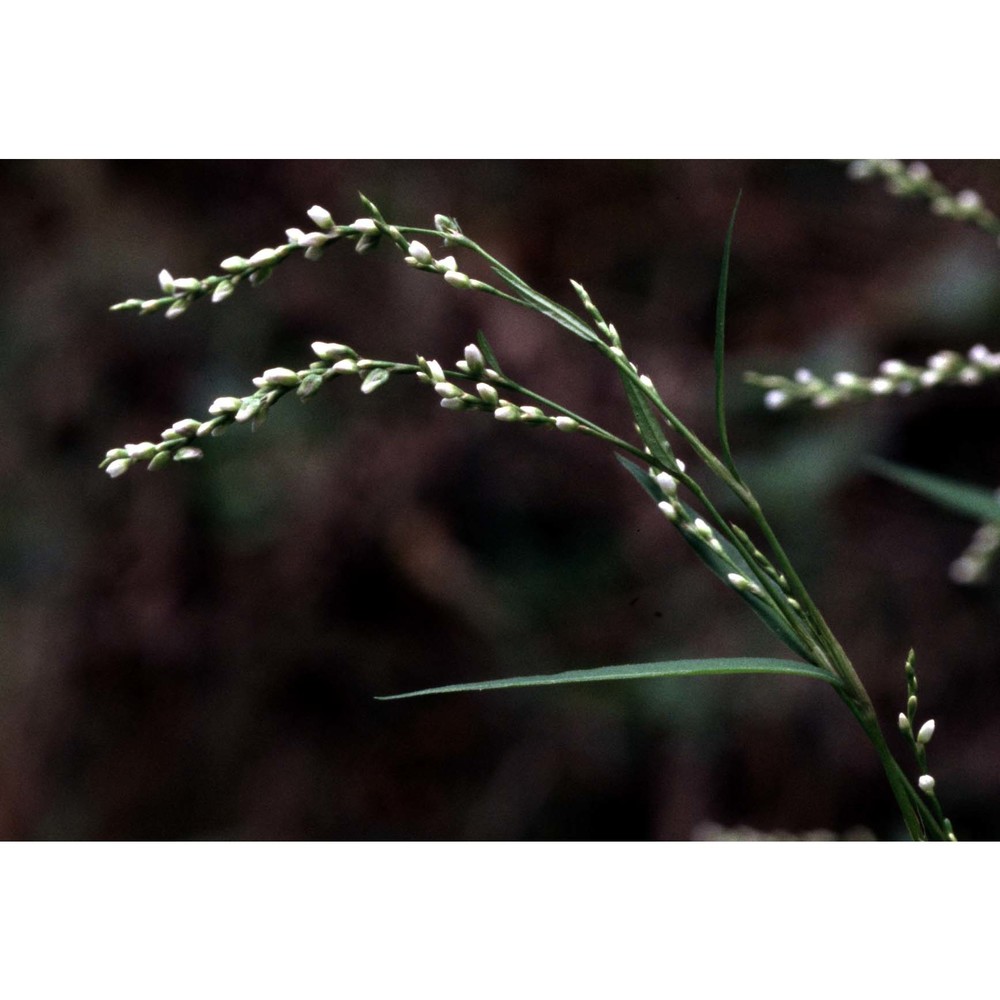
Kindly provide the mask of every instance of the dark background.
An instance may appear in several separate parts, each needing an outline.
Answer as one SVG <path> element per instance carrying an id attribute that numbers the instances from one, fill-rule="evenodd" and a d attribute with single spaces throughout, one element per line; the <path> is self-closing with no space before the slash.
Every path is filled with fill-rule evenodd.
<path id="1" fill-rule="evenodd" d="M 451 161 L 5 162 L 0 175 L 0 414 L 0 835 L 9 839 L 692 839 L 720 825 L 891 839 L 905 834 L 872 748 L 827 686 L 798 679 L 713 679 L 580 686 L 381 703 L 372 696 L 450 682 L 682 656 L 783 655 L 783 647 L 701 565 L 607 450 L 589 440 L 443 411 L 427 388 L 398 378 L 368 398 L 347 378 L 328 385 L 305 406 L 287 397 L 256 434 L 243 426 L 207 443 L 204 462 L 111 480 L 96 469 L 107 448 L 152 438 L 177 418 L 202 415 L 216 395 L 243 395 L 265 367 L 307 365 L 311 340 L 345 341 L 372 357 L 409 361 L 419 352 L 450 366 L 481 327 L 511 375 L 626 435 L 631 424 L 614 377 L 581 343 L 534 315 L 406 268 L 391 246 L 363 259 L 341 243 L 316 264 L 292 258 L 260 289 L 241 288 L 221 306 L 201 301 L 176 321 L 106 311 L 113 301 L 157 295 L 156 272 L 207 276 L 224 256 L 276 245 L 316 201 L 345 223 L 360 215 L 359 188 L 394 222 L 424 225 L 442 211 L 539 289 L 573 307 L 569 277 L 583 282 L 674 409 L 712 440 L 712 326 L 719 262 L 729 211 L 742 188 L 730 279 L 728 354 L 732 447 L 808 585 L 856 665 L 908 767 L 894 721 L 905 702 L 903 659 L 917 647 L 922 716 L 938 720 L 929 760 L 947 811 L 964 838 L 996 839 L 1000 830 L 998 587 L 958 588 L 946 575 L 975 526 L 862 471 L 861 458 L 871 453 L 993 488 L 1000 480 L 996 383 L 818 411 L 765 412 L 743 371 L 871 371 L 886 356 L 919 362 L 940 348 L 999 347 L 1000 251 L 988 235 L 846 179 L 843 164 L 820 162 Z M 939 180 L 1000 206 L 997 163 L 929 161 Z"/>

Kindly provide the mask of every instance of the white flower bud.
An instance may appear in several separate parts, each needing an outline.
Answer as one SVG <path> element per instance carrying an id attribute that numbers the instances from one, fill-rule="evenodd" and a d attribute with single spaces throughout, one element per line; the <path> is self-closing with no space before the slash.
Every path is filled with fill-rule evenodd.
<path id="1" fill-rule="evenodd" d="M 913 181 L 922 182 L 931 178 L 931 172 L 927 164 L 917 161 L 910 164 L 907 170 L 907 174 Z"/>
<path id="2" fill-rule="evenodd" d="M 663 514 L 672 522 L 677 520 L 678 514 L 676 507 L 672 504 L 666 501 L 663 501 L 658 504 L 658 507 Z"/>
<path id="3" fill-rule="evenodd" d="M 928 774 L 919 776 L 918 785 L 922 791 L 929 795 L 933 794 L 936 783 L 934 778 Z"/>
<path id="4" fill-rule="evenodd" d="M 323 248 L 331 239 L 331 237 L 321 232 L 312 232 L 304 235 L 303 233 L 298 245 L 308 248 Z"/>
<path id="5" fill-rule="evenodd" d="M 132 459 L 117 459 L 109 464 L 105 470 L 109 477 L 116 478 L 124 474 L 129 468 L 132 463 Z"/>
<path id="6" fill-rule="evenodd" d="M 655 476 L 656 482 L 665 496 L 670 496 L 676 494 L 677 490 L 677 482 L 674 477 L 665 472 L 661 472 Z"/>
<path id="7" fill-rule="evenodd" d="M 834 384 L 843 387 L 851 387 L 857 384 L 859 380 L 857 375 L 850 372 L 843 371 L 835 373 L 832 380 Z"/>
<path id="8" fill-rule="evenodd" d="M 879 370 L 882 375 L 893 377 L 898 376 L 903 374 L 905 370 L 905 366 L 903 362 L 897 359 L 888 359 L 881 362 L 879 366 Z"/>
<path id="9" fill-rule="evenodd" d="M 211 299 L 212 303 L 218 303 L 223 301 L 231 295 L 236 288 L 229 280 L 223 280 L 216 285 L 213 291 Z"/>
<path id="10" fill-rule="evenodd" d="M 972 213 L 982 208 L 983 203 L 980 195 L 975 191 L 966 189 L 958 193 L 955 198 L 955 203 L 956 207 L 964 212 Z"/>
<path id="11" fill-rule="evenodd" d="M 174 460 L 179 461 L 192 461 L 202 459 L 203 453 L 200 448 L 192 447 L 182 447 L 175 452 L 174 456 Z"/>
<path id="12" fill-rule="evenodd" d="M 167 294 L 172 294 L 174 290 L 174 282 L 170 272 L 164 269 L 159 272 L 158 278 L 161 289 Z"/>
<path id="13" fill-rule="evenodd" d="M 467 402 L 461 398 L 457 397 L 451 397 L 447 398 L 441 398 L 440 403 L 441 407 L 450 410 L 462 410 L 466 408 Z"/>
<path id="14" fill-rule="evenodd" d="M 261 376 L 268 385 L 277 386 L 295 386 L 300 382 L 299 377 L 296 372 L 284 367 L 277 367 L 266 370 Z"/>
<path id="15" fill-rule="evenodd" d="M 713 532 L 711 527 L 701 518 L 696 518 L 693 525 L 693 530 L 696 535 L 706 541 L 713 539 Z"/>
<path id="16" fill-rule="evenodd" d="M 246 259 L 240 256 L 230 256 L 221 262 L 220 267 L 224 270 L 231 273 L 238 273 L 244 271 L 248 267 L 249 263 Z"/>
<path id="17" fill-rule="evenodd" d="M 314 224 L 320 229 L 325 231 L 329 231 L 334 228 L 334 221 L 330 213 L 325 209 L 318 205 L 314 205 L 307 210 L 307 214 Z"/>
<path id="18" fill-rule="evenodd" d="M 917 742 L 924 745 L 929 743 L 934 733 L 935 727 L 935 721 L 932 719 L 925 722 L 921 727 L 917 735 Z"/>
<path id="19" fill-rule="evenodd" d="M 782 390 L 774 389 L 766 393 L 764 399 L 764 404 L 767 409 L 774 410 L 780 409 L 788 400 L 787 393 Z"/>
<path id="20" fill-rule="evenodd" d="M 457 262 L 454 256 L 448 256 L 435 261 L 435 263 L 439 269 L 446 272 L 457 270 Z"/>
<path id="21" fill-rule="evenodd" d="M 357 362 L 353 359 L 349 358 L 345 358 L 338 361 L 333 365 L 331 370 L 335 373 L 340 374 L 353 374 L 357 372 Z"/>
<path id="22" fill-rule="evenodd" d="M 483 371 L 485 364 L 485 360 L 478 346 L 474 344 L 469 344 L 464 349 L 464 358 L 469 371 L 474 374 Z"/>
<path id="23" fill-rule="evenodd" d="M 189 300 L 182 298 L 178 298 L 167 308 L 165 315 L 166 319 L 173 319 L 185 312 L 189 304 Z"/>
<path id="24" fill-rule="evenodd" d="M 350 228 L 364 235 L 373 235 L 379 232 L 379 228 L 376 222 L 370 218 L 359 218 L 352 223 Z"/>
<path id="25" fill-rule="evenodd" d="M 179 420 L 172 424 L 172 429 L 181 436 L 188 437 L 194 435 L 200 427 L 200 421 L 188 418 L 188 419 Z"/>
<path id="26" fill-rule="evenodd" d="M 424 363 L 427 373 L 433 382 L 437 383 L 446 381 L 442 366 L 436 360 L 424 361 Z"/>
<path id="27" fill-rule="evenodd" d="M 202 286 L 200 280 L 190 277 L 175 278 L 173 283 L 175 291 L 186 292 L 190 292 L 200 290 Z"/>
<path id="28" fill-rule="evenodd" d="M 457 386 L 447 382 L 438 382 L 434 384 L 435 391 L 441 396 L 445 398 L 457 398 L 463 396 L 463 391 Z"/>
<path id="29" fill-rule="evenodd" d="M 876 377 L 869 383 L 869 388 L 872 393 L 882 395 L 891 393 L 894 384 L 888 379 L 883 377 Z"/>
<path id="30" fill-rule="evenodd" d="M 517 406 L 509 403 L 499 406 L 494 412 L 495 419 L 505 422 L 514 422 L 520 420 L 520 412 Z"/>
<path id="31" fill-rule="evenodd" d="M 522 416 L 526 419 L 534 421 L 540 421 L 548 419 L 542 410 L 536 406 L 530 405 L 520 407 Z"/>
<path id="32" fill-rule="evenodd" d="M 355 357 L 357 353 L 345 345 L 337 343 L 317 342 L 312 342 L 311 348 L 316 355 L 322 360 L 329 361 L 336 361 L 346 357 Z"/>
<path id="33" fill-rule="evenodd" d="M 225 413 L 234 413 L 239 410 L 242 405 L 242 401 L 240 398 L 229 396 L 231 397 L 219 397 L 209 406 L 208 411 L 210 414 L 217 415 Z"/>
<path id="34" fill-rule="evenodd" d="M 794 377 L 796 382 L 805 385 L 813 381 L 814 377 L 813 373 L 808 368 L 800 368 L 796 370 Z"/>
<path id="35" fill-rule="evenodd" d="M 554 422 L 557 429 L 564 432 L 571 432 L 577 430 L 580 424 L 573 418 L 565 416 L 557 416 Z"/>
<path id="36" fill-rule="evenodd" d="M 277 251 L 273 248 L 263 248 L 253 254 L 247 262 L 251 265 L 256 266 L 272 264 L 276 262 L 278 258 Z"/>
<path id="37" fill-rule="evenodd" d="M 498 405 L 499 401 L 499 396 L 497 390 L 492 386 L 486 383 L 477 383 L 476 389 L 481 399 L 486 403 L 492 406 Z"/>
<path id="38" fill-rule="evenodd" d="M 136 444 L 126 444 L 125 449 L 129 458 L 136 459 L 148 460 L 156 453 L 157 449 L 155 444 L 147 441 Z"/>
<path id="39" fill-rule="evenodd" d="M 408 246 L 408 252 L 419 264 L 426 265 L 432 264 L 433 256 L 428 248 L 421 242 L 414 240 Z"/>
<path id="40" fill-rule="evenodd" d="M 906 735 L 912 731 L 911 725 L 907 716 L 905 713 L 900 713 L 898 717 L 898 725 L 900 732 Z"/>
<path id="41" fill-rule="evenodd" d="M 296 227 L 286 229 L 286 236 L 290 244 L 297 246 L 301 246 L 305 236 L 304 231 Z"/>
<path id="42" fill-rule="evenodd" d="M 447 270 L 443 276 L 445 281 L 454 288 L 467 289 L 471 287 L 471 279 L 465 274 L 456 270 Z"/>

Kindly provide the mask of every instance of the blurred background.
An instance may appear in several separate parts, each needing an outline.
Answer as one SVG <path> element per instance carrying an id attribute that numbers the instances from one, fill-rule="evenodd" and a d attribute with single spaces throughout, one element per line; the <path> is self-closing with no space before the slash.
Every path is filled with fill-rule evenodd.
<path id="1" fill-rule="evenodd" d="M 843 163 L 792 161 L 298 161 L 7 161 L 0 169 L 0 380 L 0 836 L 7 839 L 690 840 L 744 825 L 759 831 L 895 839 L 906 836 L 873 750 L 831 689 L 799 678 L 700 679 L 588 685 L 378 703 L 373 697 L 451 682 L 677 657 L 785 654 L 784 647 L 701 564 L 605 447 L 584 439 L 443 410 L 424 386 L 398 378 L 367 398 L 349 378 L 330 383 L 305 405 L 288 396 L 256 433 L 243 426 L 207 443 L 203 462 L 111 480 L 96 469 L 107 448 L 153 438 L 179 417 L 201 417 L 217 395 L 244 395 L 265 367 L 308 365 L 311 340 L 344 341 L 371 357 L 410 361 L 418 352 L 449 366 L 482 328 L 510 375 L 626 436 L 632 425 L 616 379 L 585 345 L 535 315 L 407 269 L 388 245 L 363 258 L 339 243 L 317 264 L 291 258 L 260 288 L 241 287 L 224 305 L 201 300 L 177 320 L 107 312 L 112 302 L 158 295 L 157 271 L 205 277 L 227 256 L 278 244 L 316 202 L 344 223 L 360 215 L 360 189 L 394 222 L 425 226 L 441 211 L 536 287 L 573 308 L 569 277 L 582 282 L 674 409 L 711 442 L 713 309 L 725 229 L 741 189 L 727 308 L 730 433 L 737 458 L 807 584 L 866 683 L 901 760 L 911 766 L 893 720 L 905 704 L 904 657 L 917 647 L 921 717 L 937 719 L 930 766 L 960 839 L 1000 837 L 1000 586 L 958 587 L 947 574 L 976 526 L 863 471 L 869 454 L 992 488 L 1000 483 L 996 382 L 841 407 L 767 412 L 741 372 L 871 372 L 888 356 L 919 363 L 940 348 L 999 347 L 1000 249 L 988 235 L 846 178 Z M 1000 207 L 1000 164 L 929 161 L 939 180 Z"/>

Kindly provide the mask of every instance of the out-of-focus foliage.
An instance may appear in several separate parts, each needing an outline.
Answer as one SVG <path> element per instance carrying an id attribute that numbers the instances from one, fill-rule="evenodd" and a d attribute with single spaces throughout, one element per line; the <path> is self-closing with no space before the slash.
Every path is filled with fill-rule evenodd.
<path id="1" fill-rule="evenodd" d="M 846 179 L 840 164 L 751 162 L 21 162 L 5 163 L 0 181 L 0 228 L 7 253 L 0 279 L 0 455 L 0 834 L 9 838 L 682 838 L 707 825 L 845 832 L 863 823 L 883 838 L 902 835 L 876 759 L 826 687 L 786 678 L 702 679 L 376 702 L 372 696 L 489 677 L 698 656 L 780 656 L 781 646 L 701 568 L 615 461 L 596 443 L 441 410 L 420 386 L 394 381 L 369 398 L 336 383 L 303 407 L 288 399 L 259 431 L 212 440 L 200 465 L 110 481 L 95 466 L 111 443 L 142 440 L 273 366 L 308 364 L 312 340 L 347 342 L 380 357 L 456 356 L 481 327 L 510 371 L 625 435 L 631 430 L 623 397 L 586 348 L 529 314 L 431 282 L 382 249 L 367 257 L 329 251 L 321 262 L 288 261 L 267 284 L 215 306 L 200 302 L 175 321 L 107 313 L 111 302 L 157 292 L 156 273 L 209 274 L 224 257 L 271 245 L 316 202 L 353 219 L 360 188 L 395 218 L 416 222 L 447 212 L 545 293 L 571 305 L 570 276 L 582 282 L 678 412 L 711 437 L 713 312 L 723 236 L 737 190 L 744 190 L 729 279 L 727 336 L 731 443 L 738 461 L 889 724 L 903 695 L 902 662 L 912 644 L 921 658 L 921 703 L 939 722 L 934 774 L 948 789 L 950 816 L 965 838 L 998 836 L 1000 592 L 956 588 L 946 571 L 967 540 L 967 524 L 863 471 L 866 453 L 991 488 L 999 481 L 994 383 L 861 404 L 836 412 L 766 412 L 740 371 L 871 370 L 886 356 L 917 361 L 940 349 L 1000 348 L 1000 252 L 988 236 Z M 931 163 L 938 179 L 1000 205 L 1000 169 L 993 163 Z"/>

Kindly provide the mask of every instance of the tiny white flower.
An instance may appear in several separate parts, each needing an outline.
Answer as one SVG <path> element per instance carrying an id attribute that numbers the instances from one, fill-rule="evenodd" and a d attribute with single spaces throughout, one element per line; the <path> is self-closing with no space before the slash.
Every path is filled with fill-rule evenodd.
<path id="1" fill-rule="evenodd" d="M 349 358 L 345 358 L 338 361 L 333 365 L 331 370 L 335 373 L 340 374 L 352 374 L 357 372 L 357 362 L 353 359 Z"/>
<path id="2" fill-rule="evenodd" d="M 796 382 L 805 385 L 813 381 L 814 377 L 813 373 L 808 368 L 800 368 L 796 370 L 794 377 Z"/>
<path id="3" fill-rule="evenodd" d="M 548 419 L 542 410 L 536 406 L 529 405 L 521 407 L 522 416 L 527 419 L 534 420 L 543 420 Z"/>
<path id="4" fill-rule="evenodd" d="M 248 267 L 249 263 L 246 259 L 240 256 L 229 256 L 221 262 L 220 267 L 227 272 L 234 273 L 242 272 Z"/>
<path id="5" fill-rule="evenodd" d="M 889 359 L 882 362 L 879 366 L 879 370 L 882 375 L 893 377 L 903 374 L 906 367 L 903 362 L 897 359 Z"/>
<path id="6" fill-rule="evenodd" d="M 934 778 L 928 774 L 919 776 L 918 783 L 921 790 L 930 796 L 934 791 L 936 783 Z"/>
<path id="7" fill-rule="evenodd" d="M 651 378 L 647 375 L 643 374 L 644 375 L 640 375 L 639 380 L 642 385 L 648 389 L 654 389 L 654 384 Z"/>
<path id="8" fill-rule="evenodd" d="M 915 181 L 920 182 L 928 180 L 931 176 L 931 172 L 926 163 L 917 161 L 910 164 L 907 169 L 907 173 L 910 178 Z"/>
<path id="9" fill-rule="evenodd" d="M 440 404 L 443 408 L 451 410 L 461 410 L 465 409 L 467 405 L 466 401 L 458 397 L 449 397 L 440 399 Z"/>
<path id="10" fill-rule="evenodd" d="M 350 228 L 362 234 L 368 235 L 372 235 L 379 232 L 379 228 L 376 222 L 370 218 L 359 218 L 352 223 Z"/>
<path id="11" fill-rule="evenodd" d="M 268 385 L 277 386 L 294 386 L 298 384 L 300 380 L 296 372 L 284 367 L 277 367 L 266 370 L 261 376 Z"/>
<path id="12" fill-rule="evenodd" d="M 331 230 L 334 226 L 334 221 L 330 213 L 325 209 L 318 205 L 314 205 L 307 210 L 307 214 L 314 224 L 322 230 L 327 231 Z"/>
<path id="13" fill-rule="evenodd" d="M 203 455 L 201 448 L 191 447 L 182 447 L 175 452 L 174 457 L 175 461 L 192 461 L 201 459 Z"/>
<path id="14" fill-rule="evenodd" d="M 441 396 L 445 398 L 458 398 L 463 395 L 463 391 L 456 385 L 446 382 L 436 382 L 433 389 Z"/>
<path id="15" fill-rule="evenodd" d="M 509 403 L 505 403 L 494 410 L 494 415 L 496 419 L 505 422 L 514 422 L 520 420 L 520 412 L 517 406 Z"/>
<path id="16" fill-rule="evenodd" d="M 920 728 L 917 735 L 917 741 L 924 745 L 929 743 L 934 733 L 935 727 L 935 721 L 932 719 L 925 722 Z"/>
<path id="17" fill-rule="evenodd" d="M 900 730 L 904 735 L 911 732 L 911 725 L 908 718 L 905 713 L 899 713 L 898 720 L 898 726 Z"/>
<path id="18" fill-rule="evenodd" d="M 457 271 L 457 262 L 454 256 L 449 256 L 439 259 L 435 263 L 439 269 L 446 272 Z"/>
<path id="19" fill-rule="evenodd" d="M 686 464 L 680 459 L 676 459 L 676 465 L 678 469 L 682 473 L 686 471 Z"/>
<path id="20" fill-rule="evenodd" d="M 853 387 L 858 383 L 859 379 L 857 375 L 850 372 L 842 371 L 834 374 L 832 381 L 835 385 L 846 388 Z"/>
<path id="21" fill-rule="evenodd" d="M 229 280 L 223 280 L 216 285 L 213 291 L 211 299 L 212 303 L 218 303 L 223 301 L 231 295 L 236 288 Z"/>
<path id="22" fill-rule="evenodd" d="M 959 381 L 965 384 L 971 385 L 980 383 L 983 378 L 982 374 L 976 367 L 964 367 L 958 374 Z"/>
<path id="23" fill-rule="evenodd" d="M 178 420 L 172 424 L 172 429 L 179 434 L 186 437 L 194 435 L 200 427 L 200 421 L 188 418 L 189 419 Z"/>
<path id="24" fill-rule="evenodd" d="M 554 422 L 557 429 L 566 432 L 571 432 L 579 428 L 579 424 L 575 419 L 565 416 L 557 416 Z"/>
<path id="25" fill-rule="evenodd" d="M 173 282 L 176 291 L 184 292 L 188 292 L 200 290 L 202 286 L 198 279 L 189 277 L 175 278 Z"/>
<path id="26" fill-rule="evenodd" d="M 773 389 L 766 393 L 764 399 L 764 404 L 767 409 L 776 410 L 784 406 L 788 402 L 788 397 L 787 393 L 779 389 Z"/>
<path id="27" fill-rule="evenodd" d="M 875 394 L 882 395 L 887 394 L 892 392 L 894 386 L 892 380 L 882 377 L 878 377 L 871 380 L 869 387 L 870 391 Z"/>
<path id="28" fill-rule="evenodd" d="M 736 589 L 740 591 L 745 591 L 750 589 L 750 581 L 738 573 L 728 573 L 727 578 L 731 585 Z"/>
<path id="29" fill-rule="evenodd" d="M 321 232 L 312 232 L 304 235 L 303 233 L 298 245 L 308 248 L 322 248 L 330 241 L 331 237 Z"/>
<path id="30" fill-rule="evenodd" d="M 165 293 L 170 294 L 174 291 L 174 281 L 169 271 L 164 269 L 159 272 L 158 279 L 161 288 Z"/>
<path id="31" fill-rule="evenodd" d="M 304 230 L 294 227 L 292 228 L 286 229 L 286 236 L 290 244 L 298 246 L 301 246 L 305 236 Z"/>

